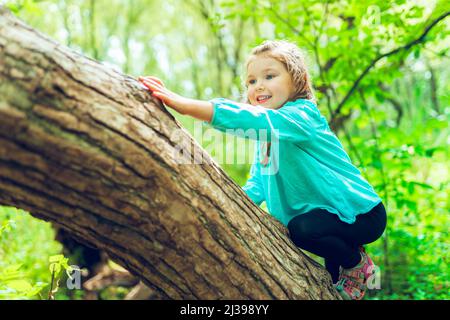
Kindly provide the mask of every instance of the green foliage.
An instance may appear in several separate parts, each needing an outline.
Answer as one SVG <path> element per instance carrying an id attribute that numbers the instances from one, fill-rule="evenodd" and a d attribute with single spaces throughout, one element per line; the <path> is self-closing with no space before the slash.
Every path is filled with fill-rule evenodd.
<path id="1" fill-rule="evenodd" d="M 163 79 L 166 85 L 175 91 L 194 98 L 205 99 L 222 96 L 241 101 L 243 65 L 250 48 L 266 39 L 284 38 L 295 42 L 304 49 L 322 114 L 330 119 L 332 113 L 343 101 L 341 115 L 352 115 L 344 125 L 349 134 L 337 133 L 353 161 L 383 199 L 388 211 L 388 226 L 384 236 L 367 248 L 382 271 L 382 289 L 369 292 L 370 299 L 449 299 L 449 283 L 448 255 L 449 231 L 448 127 L 450 110 L 448 18 L 440 22 L 418 43 L 407 49 L 407 44 L 417 39 L 432 21 L 450 9 L 449 1 L 357 0 L 309 1 L 290 0 L 280 1 L 166 1 L 162 2 L 106 0 L 91 1 L 75 0 L 31 1 L 7 1 L 8 6 L 26 22 L 60 42 L 99 60 L 105 61 L 131 75 L 154 74 Z M 4 209 L 0 210 L 0 292 L 16 298 L 30 298 L 36 284 L 50 282 L 47 257 L 60 253 L 60 247 L 53 240 L 53 232 L 49 226 L 13 209 Z M 226 164 L 218 162 L 234 181 L 241 185 L 247 180 L 250 162 L 242 164 Z M 243 141 L 225 140 L 221 134 L 223 148 L 215 155 L 218 159 L 224 154 L 235 159 L 240 155 Z M 194 120 L 175 114 L 182 124 L 197 139 Z M 26 281 L 10 284 L 16 289 L 6 288 L 2 278 Z M 113 290 L 104 296 L 111 299 L 122 294 Z M 354 91 L 350 91 L 360 75 L 364 75 Z M 199 141 L 206 150 L 213 142 Z M 378 58 L 398 48 L 396 54 Z"/>
<path id="2" fill-rule="evenodd" d="M 48 269 L 47 257 L 52 253 L 59 253 L 61 250 L 61 245 L 54 241 L 54 233 L 49 224 L 43 222 L 33 218 L 26 212 L 9 207 L 0 207 L 0 299 L 20 299 L 43 298 L 41 294 L 43 289 L 49 286 L 51 274 Z"/>
<path id="3" fill-rule="evenodd" d="M 20 271 L 22 265 L 10 265 L 0 270 L 0 299 L 26 299 L 31 298 L 39 294 L 46 285 L 45 283 L 41 283 L 39 282 L 33 285 L 26 277 L 24 273 Z"/>

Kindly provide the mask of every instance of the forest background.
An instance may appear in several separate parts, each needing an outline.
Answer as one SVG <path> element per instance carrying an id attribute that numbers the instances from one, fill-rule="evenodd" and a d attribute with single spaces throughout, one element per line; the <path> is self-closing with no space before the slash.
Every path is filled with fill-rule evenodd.
<path id="1" fill-rule="evenodd" d="M 156 75 L 172 90 L 193 98 L 206 100 L 216 97 L 224 97 L 240 101 L 243 97 L 242 77 L 245 60 L 252 47 L 267 39 L 285 39 L 296 43 L 305 51 L 320 111 L 327 119 L 354 163 L 383 199 L 388 213 L 388 224 L 384 235 L 369 247 L 369 252 L 381 270 L 381 290 L 370 290 L 367 299 L 449 299 L 449 192 L 448 163 L 449 79 L 449 1 L 403 0 L 265 1 L 252 0 L 243 2 L 211 0 L 163 1 L 141 0 L 90 0 L 4 1 L 0 4 L 5 5 L 17 16 L 32 27 L 79 52 L 131 76 Z M 50 224 L 36 219 L 24 211 L 0 206 L 0 299 L 46 299 L 52 273 L 49 266 L 56 261 L 64 268 L 65 261 L 61 259 L 62 245 L 55 240 L 55 232 Z M 252 149 L 252 142 L 228 139 L 221 150 L 216 150 L 212 155 L 237 184 L 243 186 L 248 178 L 251 160 L 224 162 L 222 157 L 240 159 L 243 145 Z M 172 112 L 195 139 L 198 121 Z M 83 299 L 83 290 L 72 293 L 62 286 L 56 294 L 57 299 Z M 122 299 L 128 290 L 124 288 L 115 288 L 101 294 L 103 299 Z M 75 257 L 68 257 L 68 263 L 79 263 Z"/>

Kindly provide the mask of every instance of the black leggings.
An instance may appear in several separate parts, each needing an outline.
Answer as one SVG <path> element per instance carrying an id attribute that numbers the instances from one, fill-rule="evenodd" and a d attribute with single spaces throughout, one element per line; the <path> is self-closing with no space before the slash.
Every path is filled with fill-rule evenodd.
<path id="1" fill-rule="evenodd" d="M 323 209 L 315 209 L 311 211 L 297 216 L 288 223 L 288 227 L 291 238 L 295 245 L 305 250 L 322 257 L 325 259 L 325 266 L 332 277 L 333 283 L 337 283 L 339 276 L 339 267 L 347 268 L 351 268 L 355 266 L 359 263 L 361 258 L 358 246 L 376 241 L 383 233 L 386 226 L 386 213 L 384 205 L 382 201 L 367 213 L 356 216 L 356 221 L 351 225 L 340 220 L 338 216 Z"/>

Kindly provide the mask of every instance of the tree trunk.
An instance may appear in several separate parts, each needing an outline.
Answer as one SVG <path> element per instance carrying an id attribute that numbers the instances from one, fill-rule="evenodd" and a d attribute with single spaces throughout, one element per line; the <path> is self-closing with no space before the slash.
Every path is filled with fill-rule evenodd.
<path id="1" fill-rule="evenodd" d="M 55 223 L 85 243 L 105 251 L 116 261 L 141 279 L 161 297 L 167 299 L 340 299 L 331 284 L 329 275 L 322 267 L 304 254 L 290 241 L 286 229 L 252 202 L 239 187 L 212 160 L 207 164 L 178 164 L 175 155 L 180 139 L 172 133 L 182 131 L 183 140 L 191 143 L 193 153 L 200 152 L 204 158 L 211 159 L 159 102 L 155 100 L 133 79 L 55 42 L 19 21 L 5 9 L 0 8 L 0 204 L 15 206 L 30 211 L 33 216 Z"/>

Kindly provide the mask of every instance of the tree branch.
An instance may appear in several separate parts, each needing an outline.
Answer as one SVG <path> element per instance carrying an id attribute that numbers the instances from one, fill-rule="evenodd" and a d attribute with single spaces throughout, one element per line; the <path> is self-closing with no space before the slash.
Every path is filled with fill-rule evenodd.
<path id="1" fill-rule="evenodd" d="M 401 51 L 410 49 L 411 47 L 424 41 L 426 36 L 435 25 L 439 22 L 447 17 L 450 13 L 450 12 L 446 12 L 434 20 L 423 32 L 418 38 L 410 42 L 403 46 L 397 48 L 386 53 L 380 55 L 369 64 L 360 75 L 356 80 L 348 92 L 339 104 L 334 112 L 331 117 L 331 122 L 339 114 L 342 108 L 357 88 L 362 79 L 364 78 L 375 65 L 378 61 L 385 57 L 393 55 Z"/>

